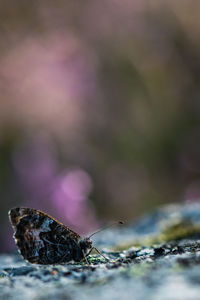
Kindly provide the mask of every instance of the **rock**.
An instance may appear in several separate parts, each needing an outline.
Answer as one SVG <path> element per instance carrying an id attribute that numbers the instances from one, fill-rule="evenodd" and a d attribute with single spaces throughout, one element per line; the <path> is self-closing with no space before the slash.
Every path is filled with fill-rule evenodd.
<path id="1" fill-rule="evenodd" d="M 98 255 L 94 254 L 88 258 L 90 265 L 84 263 L 47 266 L 27 264 L 18 254 L 5 254 L 0 256 L 0 299 L 52 299 L 138 299 L 162 299 L 166 300 L 181 299 L 199 299 L 200 291 L 200 204 L 194 204 L 177 206 L 169 206 L 162 208 L 140 220 L 138 223 L 103 232 L 95 237 L 94 244 L 104 249 L 102 253 L 109 258 L 109 263 Z"/>

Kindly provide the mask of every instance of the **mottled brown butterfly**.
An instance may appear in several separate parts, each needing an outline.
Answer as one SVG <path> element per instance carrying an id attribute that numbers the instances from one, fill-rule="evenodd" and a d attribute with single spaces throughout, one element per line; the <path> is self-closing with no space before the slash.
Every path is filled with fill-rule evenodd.
<path id="1" fill-rule="evenodd" d="M 59 264 L 73 261 L 78 262 L 84 260 L 88 263 L 87 257 L 93 249 L 107 260 L 108 260 L 97 248 L 92 246 L 91 236 L 102 230 L 100 230 L 85 238 L 81 238 L 78 234 L 63 224 L 59 222 L 50 216 L 38 210 L 29 208 L 17 207 L 11 209 L 9 212 L 9 218 L 14 230 L 14 238 L 20 252 L 24 259 L 31 263 L 42 264 Z M 123 222 L 119 222 L 121 225 Z"/>

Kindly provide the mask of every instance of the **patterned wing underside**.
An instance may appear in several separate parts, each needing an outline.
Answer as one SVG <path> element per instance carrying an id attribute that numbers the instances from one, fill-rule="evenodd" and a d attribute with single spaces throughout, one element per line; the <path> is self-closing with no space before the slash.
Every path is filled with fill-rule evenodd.
<path id="1" fill-rule="evenodd" d="M 54 219 L 50 216 L 40 211 L 28 208 L 14 208 L 10 210 L 9 215 L 10 220 L 15 232 L 14 235 L 16 243 L 19 249 L 22 256 L 27 260 L 32 263 L 43 264 L 52 264 L 66 262 L 71 261 L 75 255 L 79 248 L 78 244 L 80 240 L 80 236 L 74 232 L 64 225 L 60 223 Z"/>

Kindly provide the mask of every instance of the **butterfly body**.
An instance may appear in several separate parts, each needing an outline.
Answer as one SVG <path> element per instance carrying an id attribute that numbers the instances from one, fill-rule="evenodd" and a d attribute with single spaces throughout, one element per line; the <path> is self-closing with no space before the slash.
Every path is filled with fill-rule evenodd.
<path id="1" fill-rule="evenodd" d="M 69 228 L 48 215 L 40 211 L 34 209 L 18 207 L 10 210 L 9 213 L 9 218 L 14 230 L 14 238 L 21 254 L 28 262 L 39 264 L 47 264 L 66 263 L 72 261 L 79 262 L 85 258 L 92 249 L 92 241 L 88 238 L 82 238 L 76 233 Z"/>

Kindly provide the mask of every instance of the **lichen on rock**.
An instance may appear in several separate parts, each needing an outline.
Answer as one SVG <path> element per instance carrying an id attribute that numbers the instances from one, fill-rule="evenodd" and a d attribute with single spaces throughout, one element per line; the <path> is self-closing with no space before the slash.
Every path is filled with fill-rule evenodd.
<path id="1" fill-rule="evenodd" d="M 0 259 L 0 299 L 68 299 L 134 299 L 160 299 L 198 299 L 200 294 L 200 204 L 195 204 L 180 206 L 167 206 L 141 219 L 138 223 L 110 230 L 95 237 L 94 243 L 102 249 L 104 255 L 109 258 L 109 262 L 97 254 L 93 254 L 88 257 L 89 265 L 84 262 L 80 263 L 51 265 L 34 265 L 27 263 L 15 253 L 9 254 L 1 254 Z"/>

